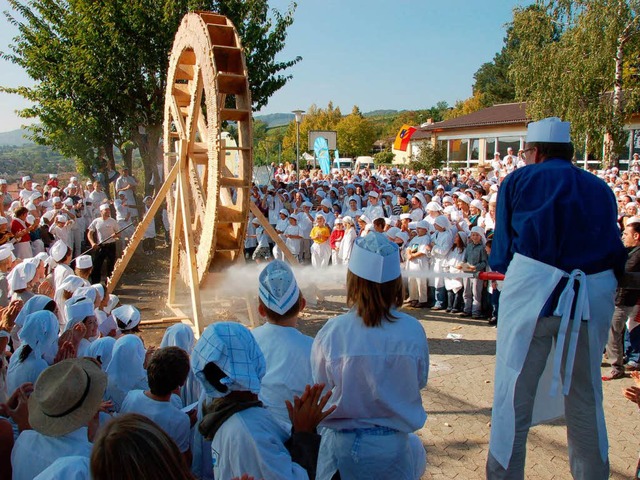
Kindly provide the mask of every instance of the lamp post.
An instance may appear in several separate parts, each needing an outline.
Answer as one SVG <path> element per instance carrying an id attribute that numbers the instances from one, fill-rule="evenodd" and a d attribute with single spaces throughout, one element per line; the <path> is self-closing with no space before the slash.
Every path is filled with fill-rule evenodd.
<path id="1" fill-rule="evenodd" d="M 305 112 L 302 110 L 295 110 L 291 112 L 295 115 L 296 129 L 296 177 L 299 185 L 300 181 L 299 158 L 299 130 L 301 121 L 303 116 Z"/>

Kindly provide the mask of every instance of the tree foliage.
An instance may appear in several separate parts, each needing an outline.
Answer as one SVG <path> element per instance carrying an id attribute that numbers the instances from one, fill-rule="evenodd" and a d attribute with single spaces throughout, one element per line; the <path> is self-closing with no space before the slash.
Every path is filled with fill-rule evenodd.
<path id="1" fill-rule="evenodd" d="M 395 158 L 395 154 L 390 150 L 385 150 L 377 153 L 373 155 L 375 165 L 387 165 L 392 163 Z"/>
<path id="2" fill-rule="evenodd" d="M 353 157 L 370 154 L 374 143 L 376 139 L 376 133 L 371 123 L 367 119 L 363 117 L 358 107 L 354 106 L 351 113 L 340 120 L 336 127 L 338 138 L 338 146 L 341 156 L 349 157 Z"/>
<path id="3" fill-rule="evenodd" d="M 416 171 L 423 170 L 430 172 L 434 169 L 441 169 L 445 162 L 446 162 L 447 156 L 446 148 L 443 148 L 438 145 L 433 145 L 427 141 L 421 144 L 418 155 L 411 158 L 410 167 Z"/>
<path id="4" fill-rule="evenodd" d="M 623 128 L 626 117 L 638 108 L 639 78 L 632 73 L 637 66 L 640 53 L 640 0 L 561 0 L 545 1 L 539 0 L 535 5 L 525 8 L 516 8 L 514 12 L 513 30 L 519 41 L 511 72 L 518 98 L 527 101 L 527 113 L 534 120 L 549 116 L 557 116 L 572 122 L 572 138 L 581 141 L 587 137 L 598 143 L 606 136 L 605 164 L 613 163 L 626 138 Z"/>
<path id="5" fill-rule="evenodd" d="M 242 40 L 250 76 L 250 85 L 254 110 L 266 105 L 270 96 L 292 78 L 282 73 L 301 59 L 276 62 L 276 57 L 284 47 L 287 29 L 292 23 L 295 3 L 284 13 L 269 9 L 267 0 L 114 0 L 103 2 L 91 0 L 8 0 L 11 11 L 5 13 L 10 22 L 18 27 L 19 33 L 9 51 L 2 53 L 3 58 L 22 66 L 35 82 L 34 86 L 3 90 L 22 95 L 34 103 L 34 107 L 21 111 L 23 117 L 40 119 L 39 125 L 31 128 L 34 139 L 78 160 L 79 166 L 87 170 L 105 157 L 113 161 L 113 146 L 121 148 L 125 161 L 131 161 L 131 140 L 139 150 L 143 161 L 147 187 L 161 149 L 160 140 L 164 111 L 164 96 L 169 53 L 176 30 L 184 14 L 195 9 L 216 11 L 231 18 Z"/>

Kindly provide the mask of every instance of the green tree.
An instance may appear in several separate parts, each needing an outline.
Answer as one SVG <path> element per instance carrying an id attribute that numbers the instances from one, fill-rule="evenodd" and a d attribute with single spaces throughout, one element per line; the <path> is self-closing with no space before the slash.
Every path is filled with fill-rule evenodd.
<path id="1" fill-rule="evenodd" d="M 637 109 L 640 83 L 636 74 L 625 75 L 625 71 L 632 72 L 640 55 L 640 0 L 563 0 L 545 1 L 539 0 L 534 6 L 514 9 L 513 30 L 519 41 L 511 72 L 518 98 L 527 101 L 527 113 L 534 120 L 549 116 L 557 116 L 572 122 L 572 138 L 579 144 L 588 138 L 597 143 L 605 136 L 604 164 L 609 166 L 616 161 L 626 138 L 623 126 L 630 113 Z"/>
<path id="2" fill-rule="evenodd" d="M 376 136 L 373 127 L 369 121 L 363 117 L 358 107 L 354 106 L 351 113 L 340 120 L 336 127 L 338 138 L 338 146 L 341 156 L 354 157 L 362 155 L 370 155 Z"/>
<path id="3" fill-rule="evenodd" d="M 392 153 L 391 150 L 386 150 L 377 153 L 373 155 L 375 165 L 387 165 L 392 163 L 395 158 L 395 154 Z"/>
<path id="4" fill-rule="evenodd" d="M 284 13 L 269 9 L 267 0 L 111 0 L 107 2 L 96 2 L 92 0 L 7 0 L 14 12 L 6 12 L 8 19 L 18 27 L 20 34 L 14 40 L 10 53 L 2 53 L 3 57 L 21 66 L 36 82 L 34 86 L 3 90 L 22 95 L 36 104 L 20 113 L 27 118 L 39 117 L 40 125 L 32 128 L 33 138 L 75 158 L 85 171 L 104 156 L 114 162 L 113 147 L 118 145 L 126 162 L 131 162 L 132 149 L 127 147 L 131 139 L 139 150 L 143 165 L 147 193 L 152 187 L 148 184 L 161 150 L 160 138 L 163 122 L 168 53 L 181 18 L 190 10 L 213 10 L 228 16 L 236 26 L 243 43 L 250 79 L 250 86 L 254 110 L 266 105 L 270 96 L 292 77 L 281 74 L 300 60 L 276 61 L 276 57 L 284 47 L 287 29 L 292 23 L 295 3 Z"/>
<path id="5" fill-rule="evenodd" d="M 410 162 L 410 167 L 416 171 L 423 169 L 429 172 L 433 169 L 441 169 L 445 162 L 447 157 L 446 147 L 445 150 L 437 145 L 433 146 L 430 141 L 425 141 L 420 146 L 418 155 L 412 158 Z"/>
<path id="6" fill-rule="evenodd" d="M 326 109 L 322 109 L 313 104 L 308 108 L 302 120 L 299 128 L 300 142 L 300 154 L 307 151 L 308 143 L 308 132 L 314 130 L 321 130 L 330 131 L 335 130 L 342 117 L 342 115 L 339 107 L 334 107 L 333 103 L 329 102 Z M 293 162 L 295 161 L 296 141 L 296 121 L 292 120 L 287 127 L 282 140 L 282 152 L 283 160 Z"/>
<path id="7" fill-rule="evenodd" d="M 497 104 L 514 102 L 516 98 L 515 85 L 509 73 L 513 62 L 513 55 L 519 43 L 513 32 L 513 27 L 509 25 L 502 49 L 494 57 L 491 62 L 487 62 L 481 65 L 474 75 L 473 94 L 480 94 L 480 102 L 483 108 Z"/>

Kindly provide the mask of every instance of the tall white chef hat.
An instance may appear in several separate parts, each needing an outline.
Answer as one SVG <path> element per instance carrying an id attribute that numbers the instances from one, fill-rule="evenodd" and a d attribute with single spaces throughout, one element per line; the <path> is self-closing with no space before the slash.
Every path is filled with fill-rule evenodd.
<path id="1" fill-rule="evenodd" d="M 300 293 L 294 274 L 290 267 L 285 263 L 279 260 L 274 260 L 265 267 L 260 274 L 259 279 L 259 296 L 265 306 L 270 310 L 282 315 L 289 311 L 296 303 L 298 300 Z"/>
<path id="2" fill-rule="evenodd" d="M 50 250 L 50 254 L 54 261 L 58 262 L 62 261 L 67 254 L 68 250 L 68 246 L 61 240 L 57 240 L 53 245 Z"/>
<path id="3" fill-rule="evenodd" d="M 561 121 L 561 119 L 557 117 L 549 117 L 536 122 L 529 123 L 527 129 L 527 143 L 539 142 L 542 143 L 570 143 L 570 123 Z"/>
<path id="4" fill-rule="evenodd" d="M 377 283 L 385 283 L 398 278 L 401 274 L 398 246 L 390 241 L 385 235 L 371 231 L 367 236 L 357 238 L 354 243 L 352 252 L 348 267 L 349 271 L 358 276 L 367 280 Z"/>

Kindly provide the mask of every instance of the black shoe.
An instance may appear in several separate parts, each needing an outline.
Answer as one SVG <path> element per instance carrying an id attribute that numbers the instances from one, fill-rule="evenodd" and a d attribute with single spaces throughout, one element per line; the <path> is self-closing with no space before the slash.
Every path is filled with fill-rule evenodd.
<path id="1" fill-rule="evenodd" d="M 490 326 L 494 326 L 497 325 L 497 317 L 491 317 L 488 322 L 488 323 Z"/>
<path id="2" fill-rule="evenodd" d="M 470 317 L 472 316 L 471 313 L 462 312 L 458 314 L 460 317 Z"/>
<path id="3" fill-rule="evenodd" d="M 428 303 L 426 302 L 422 302 L 424 303 L 418 303 L 416 307 L 417 308 L 428 308 Z"/>
<path id="4" fill-rule="evenodd" d="M 446 311 L 446 313 L 452 313 L 452 309 L 451 308 L 447 308 Z"/>

